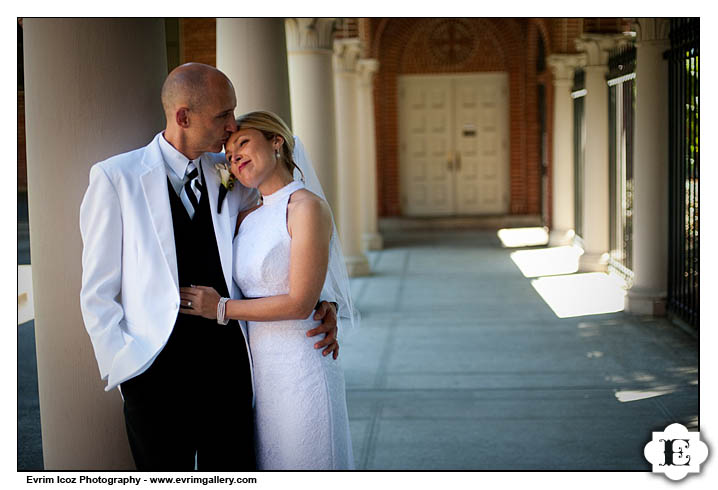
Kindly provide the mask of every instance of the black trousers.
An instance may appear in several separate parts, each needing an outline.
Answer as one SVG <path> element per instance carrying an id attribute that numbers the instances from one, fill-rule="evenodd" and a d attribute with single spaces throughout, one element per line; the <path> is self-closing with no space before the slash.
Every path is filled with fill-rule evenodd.
<path id="1" fill-rule="evenodd" d="M 124 414 L 131 450 L 138 469 L 154 471 L 192 471 L 195 467 L 195 453 L 197 460 L 197 469 L 208 471 L 256 470 L 252 400 L 251 377 L 244 338 L 237 323 L 233 321 L 225 327 L 212 321 L 180 314 L 167 344 L 150 367 L 143 373 L 121 384 L 124 401 Z"/>

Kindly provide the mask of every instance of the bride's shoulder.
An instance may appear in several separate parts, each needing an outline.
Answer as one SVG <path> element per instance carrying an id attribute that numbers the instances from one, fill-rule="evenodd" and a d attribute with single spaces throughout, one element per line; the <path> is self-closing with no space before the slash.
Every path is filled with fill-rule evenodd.
<path id="1" fill-rule="evenodd" d="M 292 205 L 297 206 L 308 206 L 312 207 L 317 206 L 323 207 L 328 205 L 324 199 L 310 191 L 304 188 L 297 190 L 291 195 L 288 203 L 291 207 Z"/>
<path id="2" fill-rule="evenodd" d="M 327 202 L 319 196 L 306 189 L 300 189 L 291 194 L 288 206 L 288 218 L 295 217 L 301 219 L 314 219 L 318 218 L 323 221 L 327 220 L 331 221 L 331 214 L 329 206 Z"/>

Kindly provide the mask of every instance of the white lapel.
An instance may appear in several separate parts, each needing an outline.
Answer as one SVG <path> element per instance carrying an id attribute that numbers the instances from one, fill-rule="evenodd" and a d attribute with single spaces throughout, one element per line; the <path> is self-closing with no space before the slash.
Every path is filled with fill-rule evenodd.
<path id="1" fill-rule="evenodd" d="M 215 234 L 221 263 L 228 291 L 231 295 L 232 287 L 232 249 L 233 229 L 230 219 L 230 207 L 227 202 L 229 195 L 225 196 L 225 201 L 222 207 L 222 212 L 218 215 L 217 208 L 220 182 L 218 172 L 214 166 L 216 162 L 209 154 L 204 154 L 201 158 L 201 163 L 204 175 Z"/>
<path id="2" fill-rule="evenodd" d="M 148 169 L 139 176 L 154 230 L 176 287 L 179 288 L 178 271 L 174 233 L 167 183 L 167 174 L 165 169 L 164 162 L 159 145 L 158 137 L 162 137 L 160 133 L 146 148 L 142 163 Z"/>

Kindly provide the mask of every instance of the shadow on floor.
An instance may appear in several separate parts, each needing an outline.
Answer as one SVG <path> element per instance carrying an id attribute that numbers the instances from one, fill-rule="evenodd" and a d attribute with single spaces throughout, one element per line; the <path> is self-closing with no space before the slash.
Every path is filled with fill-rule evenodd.
<path id="1" fill-rule="evenodd" d="M 43 462 L 39 403 L 38 392 L 34 326 L 34 321 L 18 325 L 18 348 L 17 395 L 18 399 L 17 436 L 17 470 L 43 470 Z"/>

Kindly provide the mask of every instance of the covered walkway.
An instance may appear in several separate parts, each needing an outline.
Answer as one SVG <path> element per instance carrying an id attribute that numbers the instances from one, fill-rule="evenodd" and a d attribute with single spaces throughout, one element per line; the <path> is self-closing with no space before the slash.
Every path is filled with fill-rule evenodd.
<path id="1" fill-rule="evenodd" d="M 652 433 L 676 421 L 696 431 L 698 427 L 698 341 L 665 319 L 643 319 L 621 312 L 622 291 L 606 277 L 560 273 L 571 270 L 546 257 L 552 255 L 542 247 L 527 249 L 505 248 L 494 231 L 406 231 L 384 232 L 385 250 L 368 253 L 373 276 L 353 279 L 354 294 L 363 317 L 361 332 L 343 344 L 341 352 L 347 379 L 347 394 L 357 469 L 435 470 L 651 470 L 642 452 Z M 538 277 L 544 273 L 560 274 L 552 277 Z"/>
<path id="2" fill-rule="evenodd" d="M 570 270 L 570 265 L 549 260 L 544 246 L 527 249 L 504 248 L 495 231 L 412 231 L 384 232 L 385 250 L 368 253 L 374 275 L 351 280 L 363 319 L 361 332 L 342 343 L 341 356 L 347 378 L 347 394 L 357 470 L 651 470 L 642 453 L 652 433 L 675 421 L 697 430 L 698 414 L 698 342 L 666 320 L 641 319 L 619 312 L 559 318 L 553 307 L 563 316 L 615 305 L 616 287 L 608 281 L 580 283 L 580 273 L 553 277 L 571 281 L 551 294 L 550 277 L 525 277 L 549 271 L 551 264 Z M 32 321 L 18 326 L 18 469 L 41 470 L 42 462 Z M 575 294 L 566 305 L 555 298 Z M 538 254 L 541 260 L 531 265 L 530 254 Z"/>

